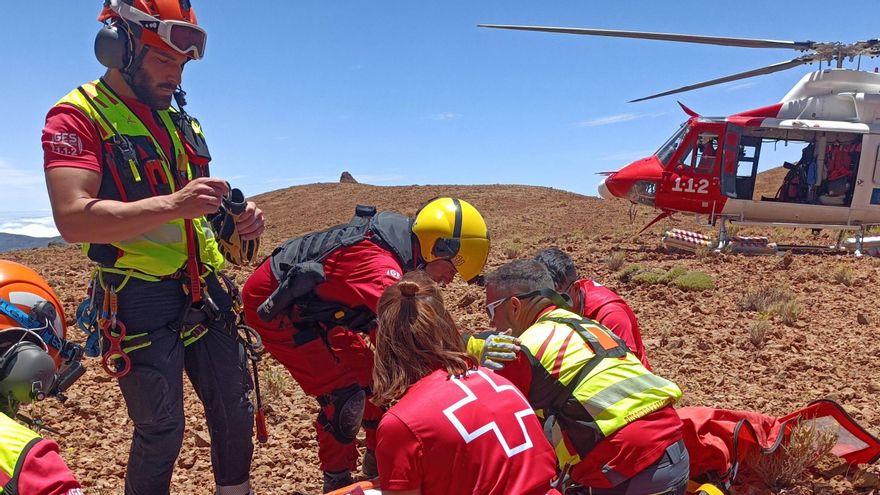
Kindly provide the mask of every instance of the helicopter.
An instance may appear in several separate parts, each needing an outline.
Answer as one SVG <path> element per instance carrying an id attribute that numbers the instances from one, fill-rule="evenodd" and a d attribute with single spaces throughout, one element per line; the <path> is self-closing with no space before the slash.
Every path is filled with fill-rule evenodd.
<path id="1" fill-rule="evenodd" d="M 487 28 L 629 38 L 753 48 L 786 48 L 804 53 L 791 60 L 642 97 L 630 102 L 643 101 L 780 71 L 818 62 L 821 68 L 807 74 L 777 103 L 724 117 L 703 116 L 678 102 L 688 117 L 675 133 L 652 155 L 629 164 L 614 172 L 605 172 L 598 192 L 603 199 L 620 198 L 661 211 L 643 230 L 675 213 L 691 213 L 707 220 L 707 225 L 719 226 L 719 249 L 728 242 L 727 223 L 751 226 L 839 230 L 838 249 L 845 231 L 855 231 L 855 253 L 861 253 L 867 229 L 880 224 L 880 73 L 842 68 L 845 60 L 880 55 L 880 40 L 874 39 L 852 43 L 775 40 L 583 28 L 487 24 L 478 25 Z M 774 195 L 767 196 L 755 190 L 762 153 L 779 142 L 801 150 L 800 157 L 783 163 L 786 173 Z M 835 68 L 821 69 L 822 62 L 837 63 Z"/>

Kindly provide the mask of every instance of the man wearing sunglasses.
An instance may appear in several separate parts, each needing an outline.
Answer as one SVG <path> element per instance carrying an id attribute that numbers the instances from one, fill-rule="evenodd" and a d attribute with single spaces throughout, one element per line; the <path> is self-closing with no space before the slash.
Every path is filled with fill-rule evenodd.
<path id="1" fill-rule="evenodd" d="M 182 374 L 185 370 L 202 403 L 211 439 L 211 457 L 217 495 L 251 494 L 249 476 L 252 453 L 253 408 L 247 396 L 252 384 L 240 355 L 232 299 L 217 277 L 225 262 L 206 216 L 216 213 L 230 186 L 221 178 L 211 177 L 207 167 L 211 158 L 198 121 L 186 114 L 180 86 L 185 63 L 204 57 L 207 34 L 198 24 L 190 0 L 106 0 L 98 18 L 103 24 L 95 40 L 95 56 L 108 70 L 99 80 L 81 85 L 61 99 L 48 113 L 43 134 L 45 174 L 56 226 L 67 241 L 82 243 L 85 254 L 98 265 L 91 304 L 108 302 L 114 317 L 104 347 L 108 370 L 118 381 L 134 430 L 125 479 L 125 494 L 168 495 L 174 465 L 183 441 L 184 427 Z M 250 201 L 234 222 L 241 239 L 257 239 L 264 228 L 262 212 Z M 181 109 L 170 108 L 174 97 Z"/>
<path id="2" fill-rule="evenodd" d="M 564 480 L 574 481 L 578 487 L 564 493 L 586 493 L 602 495 L 684 494 L 688 479 L 689 459 L 682 440 L 682 423 L 672 406 L 682 394 L 674 383 L 652 374 L 609 329 L 568 310 L 568 301 L 556 293 L 554 281 L 544 265 L 534 260 L 516 260 L 488 274 L 486 278 L 486 307 L 493 327 L 498 331 L 510 331 L 518 340 L 520 351 L 498 373 L 508 379 L 522 391 L 545 424 L 545 430 L 555 448 Z M 467 346 L 470 353 L 479 356 L 483 352 L 476 339 Z"/>
<path id="3" fill-rule="evenodd" d="M 569 255 L 556 246 L 539 251 L 534 258 L 546 267 L 554 280 L 556 292 L 567 294 L 572 300 L 572 311 L 600 323 L 620 337 L 647 369 L 651 369 L 645 351 L 636 315 L 621 297 L 613 291 L 589 278 L 580 279 L 575 264 Z"/>

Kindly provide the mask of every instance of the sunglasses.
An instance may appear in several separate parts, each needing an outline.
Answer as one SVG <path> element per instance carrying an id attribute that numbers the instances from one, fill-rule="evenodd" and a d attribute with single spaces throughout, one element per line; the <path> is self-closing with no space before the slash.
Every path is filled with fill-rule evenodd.
<path id="1" fill-rule="evenodd" d="M 137 9 L 122 0 L 110 0 L 110 8 L 125 21 L 134 23 L 157 34 L 168 46 L 180 53 L 197 60 L 204 56 L 207 34 L 205 30 L 198 26 L 188 22 L 176 20 L 160 20 Z"/>
<path id="2" fill-rule="evenodd" d="M 541 296 L 549 300 L 557 307 L 568 308 L 571 303 L 554 290 L 544 288 L 525 293 L 521 293 L 508 296 L 489 303 L 485 307 L 490 321 L 493 320 L 497 309 L 511 299 L 515 297 L 522 300 L 531 298 L 537 296 Z"/>
<path id="3" fill-rule="evenodd" d="M 486 304 L 485 308 L 487 312 L 490 321 L 494 320 L 495 314 L 496 309 L 502 305 L 509 300 L 512 296 L 508 296 L 501 299 L 499 299 L 490 303 Z"/>

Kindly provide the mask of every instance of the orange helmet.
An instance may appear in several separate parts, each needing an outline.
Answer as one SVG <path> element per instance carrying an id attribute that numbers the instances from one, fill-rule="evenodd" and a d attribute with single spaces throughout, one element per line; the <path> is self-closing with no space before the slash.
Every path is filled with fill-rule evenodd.
<path id="1" fill-rule="evenodd" d="M 207 35 L 206 31 L 198 26 L 195 12 L 188 0 L 105 0 L 103 8 L 97 19 L 102 22 L 117 19 L 122 20 L 133 34 L 144 44 L 163 49 L 173 50 L 194 59 L 203 58 Z"/>
<path id="2" fill-rule="evenodd" d="M 39 304 L 49 303 L 55 308 L 54 320 L 49 322 L 57 337 L 64 339 L 66 335 L 66 321 L 61 302 L 43 278 L 33 270 L 21 264 L 5 260 L 0 260 L 0 298 L 11 303 L 24 312 L 29 314 Z M 12 328 L 20 328 L 21 324 L 0 311 L 0 332 Z M 49 352 L 56 363 L 56 368 L 60 366 L 62 360 L 56 349 L 49 347 Z"/>

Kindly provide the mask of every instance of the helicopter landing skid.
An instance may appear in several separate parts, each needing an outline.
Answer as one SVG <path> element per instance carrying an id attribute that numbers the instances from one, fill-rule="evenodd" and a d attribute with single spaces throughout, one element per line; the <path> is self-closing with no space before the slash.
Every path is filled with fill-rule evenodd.
<path id="1" fill-rule="evenodd" d="M 822 230 L 839 231 L 836 244 L 832 246 L 801 245 L 793 244 L 775 244 L 775 250 L 779 252 L 787 251 L 819 253 L 835 253 L 848 252 L 858 257 L 864 254 L 876 255 L 880 254 L 880 236 L 874 236 L 870 237 L 866 235 L 871 228 L 876 227 L 880 224 L 828 224 L 750 221 L 738 219 L 734 217 L 721 217 L 719 222 L 718 243 L 715 250 L 720 251 L 731 246 L 731 242 L 734 238 L 729 235 L 727 223 L 737 226 L 765 227 L 774 228 L 804 228 L 811 229 L 817 233 Z M 854 237 L 845 238 L 845 232 L 854 232 Z"/>

